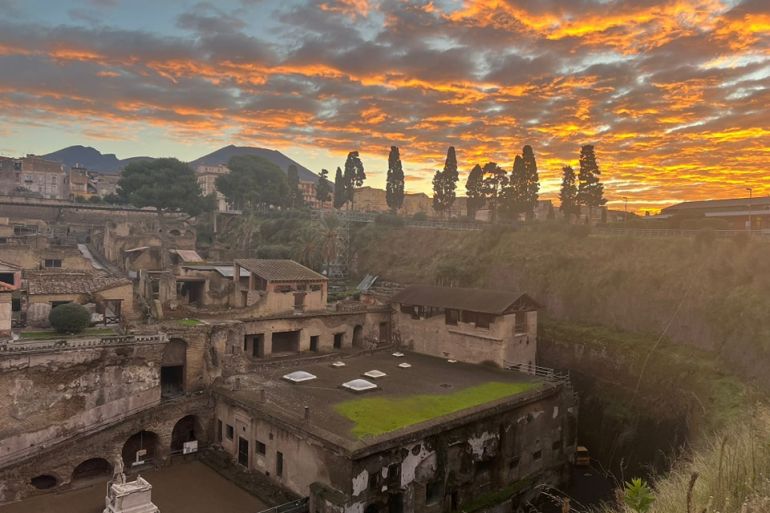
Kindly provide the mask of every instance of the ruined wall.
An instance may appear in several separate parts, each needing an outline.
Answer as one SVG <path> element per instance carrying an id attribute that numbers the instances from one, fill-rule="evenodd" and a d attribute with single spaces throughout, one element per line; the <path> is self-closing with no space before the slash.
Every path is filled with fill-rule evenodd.
<path id="1" fill-rule="evenodd" d="M 427 318 L 413 319 L 410 315 L 397 310 L 394 314 L 394 328 L 400 343 L 412 351 L 472 363 L 481 363 L 490 362 L 503 367 L 504 362 L 535 363 L 537 351 L 537 312 L 527 312 L 527 332 L 522 334 L 515 333 L 515 315 L 498 316 L 488 329 L 476 327 L 472 324 L 458 321 L 457 325 L 447 325 L 443 314 Z"/>
<path id="2" fill-rule="evenodd" d="M 249 307 L 251 313 L 255 316 L 271 315 L 295 311 L 295 293 L 305 293 L 302 311 L 325 311 L 327 303 L 327 284 L 323 282 L 314 284 L 310 283 L 293 284 L 271 283 L 267 285 L 267 290 L 243 290 L 240 284 L 235 288 L 233 304 Z M 319 286 L 321 290 L 312 290 L 310 286 Z M 302 290 L 298 287 L 308 287 Z"/>
<path id="3" fill-rule="evenodd" d="M 46 244 L 37 246 L 28 245 L 10 246 L 3 246 L 0 251 L 3 261 L 20 267 L 24 269 L 35 270 L 43 268 L 44 260 L 49 259 L 56 259 L 61 260 L 61 268 L 73 270 L 94 270 L 92 263 L 81 254 L 77 247 L 54 246 Z"/>
<path id="4" fill-rule="evenodd" d="M 32 449 L 58 442 L 101 423 L 116 420 L 158 403 L 160 399 L 158 364 L 164 344 L 121 345 L 72 350 L 50 351 L 26 354 L 0 354 L 0 389 L 7 391 L 0 396 L 0 463 L 23 455 Z"/>

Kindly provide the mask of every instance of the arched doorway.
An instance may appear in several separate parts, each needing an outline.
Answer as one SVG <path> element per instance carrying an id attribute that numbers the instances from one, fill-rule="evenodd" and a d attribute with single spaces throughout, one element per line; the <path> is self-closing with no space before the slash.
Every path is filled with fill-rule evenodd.
<path id="1" fill-rule="evenodd" d="M 193 441 L 203 442 L 204 434 L 199 419 L 194 415 L 188 415 L 178 420 L 172 431 L 171 448 L 172 452 L 182 451 L 185 443 Z"/>
<path id="2" fill-rule="evenodd" d="M 37 489 L 42 490 L 52 489 L 58 484 L 58 480 L 55 476 L 47 474 L 43 474 L 32 478 L 31 477 L 30 484 Z"/>
<path id="3" fill-rule="evenodd" d="M 160 444 L 158 435 L 153 432 L 147 431 L 141 431 L 131 436 L 125 443 L 122 450 L 122 455 L 125 468 L 129 469 L 136 464 L 146 463 L 155 459 L 160 454 Z"/>
<path id="4" fill-rule="evenodd" d="M 99 478 L 110 478 L 113 474 L 113 465 L 104 458 L 91 458 L 80 463 L 73 471 L 71 481 L 73 482 L 80 480 L 89 480 Z"/>
<path id="5" fill-rule="evenodd" d="M 171 398 L 183 394 L 185 390 L 185 381 L 186 359 L 187 344 L 183 339 L 174 338 L 169 341 L 164 350 L 161 362 L 161 394 L 162 398 Z"/>
<path id="6" fill-rule="evenodd" d="M 361 347 L 363 343 L 363 327 L 360 325 L 355 325 L 353 332 L 353 339 L 352 343 L 354 347 Z"/>

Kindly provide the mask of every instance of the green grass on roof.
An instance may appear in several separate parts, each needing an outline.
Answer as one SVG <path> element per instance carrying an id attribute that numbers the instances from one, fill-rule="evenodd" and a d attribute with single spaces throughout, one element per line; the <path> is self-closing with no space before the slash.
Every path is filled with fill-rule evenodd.
<path id="1" fill-rule="evenodd" d="M 379 435 L 493 401 L 524 392 L 536 387 L 538 383 L 520 383 L 490 382 L 484 384 L 463 389 L 453 393 L 445 394 L 419 395 L 395 398 L 381 397 L 370 397 L 351 400 L 339 403 L 334 406 L 336 411 L 355 423 L 351 433 L 358 438 Z"/>
<path id="2" fill-rule="evenodd" d="M 196 326 L 202 323 L 203 322 L 197 319 L 184 318 L 186 319 L 181 319 L 177 320 L 178 324 L 179 324 L 186 327 L 191 327 Z"/>

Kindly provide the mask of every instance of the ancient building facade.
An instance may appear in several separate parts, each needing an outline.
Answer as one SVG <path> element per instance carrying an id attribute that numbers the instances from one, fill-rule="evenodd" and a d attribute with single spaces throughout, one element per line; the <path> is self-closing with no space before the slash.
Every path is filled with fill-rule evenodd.
<path id="1" fill-rule="evenodd" d="M 500 367 L 512 365 L 536 365 L 537 343 L 537 310 L 541 307 L 527 295 L 508 291 L 426 286 L 411 286 L 394 295 L 391 300 L 394 310 L 394 336 L 406 347 L 418 352 L 471 363 L 491 363 Z"/>

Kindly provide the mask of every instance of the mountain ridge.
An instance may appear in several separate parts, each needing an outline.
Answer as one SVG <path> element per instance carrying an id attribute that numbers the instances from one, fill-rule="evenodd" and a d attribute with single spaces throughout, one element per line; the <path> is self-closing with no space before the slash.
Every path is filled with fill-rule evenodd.
<path id="1" fill-rule="evenodd" d="M 138 156 L 118 159 L 116 155 L 111 153 L 102 153 L 94 147 L 79 145 L 72 145 L 41 156 L 41 157 L 59 162 L 69 167 L 78 165 L 90 170 L 107 174 L 118 174 L 129 163 L 155 158 L 147 156 Z M 291 164 L 297 165 L 300 180 L 317 182 L 318 176 L 307 168 L 277 150 L 258 147 L 228 145 L 188 162 L 194 168 L 199 165 L 213 165 L 226 164 L 231 157 L 238 155 L 254 155 L 265 159 L 275 164 L 285 172 Z"/>

